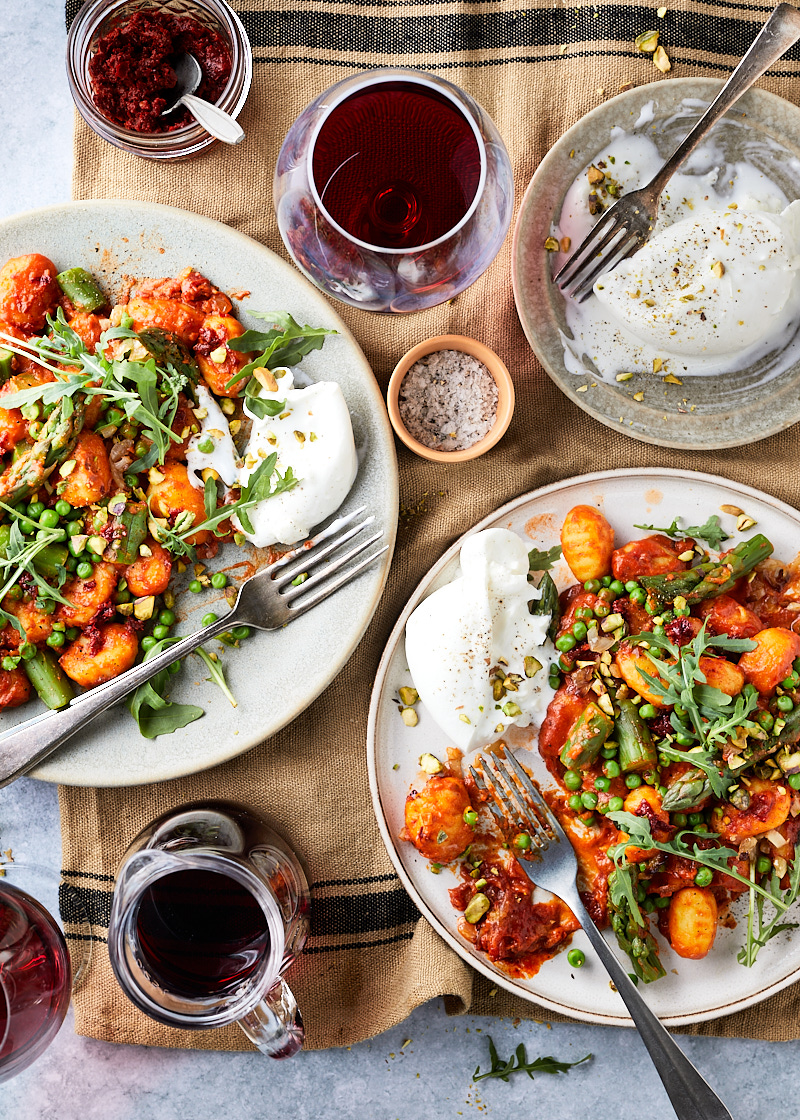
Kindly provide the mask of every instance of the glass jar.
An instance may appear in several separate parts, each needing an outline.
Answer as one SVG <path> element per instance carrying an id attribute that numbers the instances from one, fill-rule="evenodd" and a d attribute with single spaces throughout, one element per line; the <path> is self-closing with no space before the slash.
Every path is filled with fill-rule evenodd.
<path id="1" fill-rule="evenodd" d="M 170 131 L 157 133 L 139 132 L 120 126 L 100 113 L 93 99 L 89 65 L 98 39 L 139 11 L 155 10 L 177 16 L 189 16 L 218 32 L 229 46 L 232 64 L 231 74 L 225 89 L 216 104 L 235 119 L 244 106 L 252 81 L 252 50 L 245 30 L 239 18 L 224 0 L 87 0 L 72 23 L 67 40 L 67 74 L 73 99 L 82 117 L 99 136 L 125 151 L 146 158 L 169 161 L 185 159 L 199 154 L 216 142 L 197 122 Z"/>

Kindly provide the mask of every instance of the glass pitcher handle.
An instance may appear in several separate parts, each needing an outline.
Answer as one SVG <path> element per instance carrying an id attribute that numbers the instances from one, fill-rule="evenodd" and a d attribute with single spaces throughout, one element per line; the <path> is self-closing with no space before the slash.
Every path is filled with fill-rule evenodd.
<path id="1" fill-rule="evenodd" d="M 302 1018 L 293 994 L 284 980 L 280 979 L 253 1010 L 238 1021 L 238 1025 L 261 1052 L 275 1059 L 290 1058 L 302 1048 L 305 1033 Z"/>

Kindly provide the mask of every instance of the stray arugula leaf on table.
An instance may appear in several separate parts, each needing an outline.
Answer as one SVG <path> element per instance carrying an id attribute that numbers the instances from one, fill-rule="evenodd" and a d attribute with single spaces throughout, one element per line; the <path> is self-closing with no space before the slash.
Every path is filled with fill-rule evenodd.
<path id="1" fill-rule="evenodd" d="M 530 572 L 543 571 L 549 571 L 560 558 L 562 554 L 562 550 L 561 546 L 554 546 L 548 550 L 544 551 L 534 548 L 528 553 L 529 565 Z"/>
<path id="2" fill-rule="evenodd" d="M 562 1062 L 550 1056 L 537 1058 L 528 1062 L 525 1045 L 520 1042 L 511 1058 L 505 1062 L 499 1057 L 491 1036 L 487 1035 L 491 1068 L 483 1073 L 477 1066 L 472 1078 L 473 1082 L 496 1077 L 508 1083 L 510 1074 L 525 1072 L 533 1081 L 535 1073 L 555 1074 L 568 1072 L 572 1068 L 594 1058 L 590 1053 L 578 1061 L 571 1063 Z"/>

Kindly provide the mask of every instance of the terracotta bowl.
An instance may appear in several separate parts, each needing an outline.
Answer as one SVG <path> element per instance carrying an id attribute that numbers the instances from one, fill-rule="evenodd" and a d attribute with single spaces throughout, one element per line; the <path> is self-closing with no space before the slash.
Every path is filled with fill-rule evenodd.
<path id="1" fill-rule="evenodd" d="M 457 335 L 444 335 L 433 337 L 418 344 L 407 352 L 395 367 L 388 386 L 387 399 L 389 417 L 396 434 L 407 447 L 423 458 L 436 462 L 451 463 L 462 462 L 476 458 L 486 452 L 497 443 L 508 428 L 514 409 L 515 395 L 513 382 L 505 364 L 496 353 L 477 340 Z M 484 364 L 491 374 L 497 386 L 498 392 L 497 410 L 494 424 L 484 437 L 468 448 L 462 450 L 446 451 L 429 448 L 413 437 L 404 425 L 399 408 L 399 390 L 407 371 L 421 358 L 440 350 L 456 350 L 472 356 Z"/>

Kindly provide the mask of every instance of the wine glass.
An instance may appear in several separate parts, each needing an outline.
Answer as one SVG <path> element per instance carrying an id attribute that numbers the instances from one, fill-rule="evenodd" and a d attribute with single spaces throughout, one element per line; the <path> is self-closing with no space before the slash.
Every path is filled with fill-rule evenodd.
<path id="1" fill-rule="evenodd" d="M 0 1082 L 6 1081 L 31 1065 L 51 1043 L 64 1021 L 73 991 L 83 977 L 88 960 L 88 921 L 78 892 L 56 874 L 36 864 L 12 862 L 3 865 L 0 881 Z M 59 913 L 59 899 L 66 920 L 80 931 L 72 941 L 73 955 L 68 948 L 60 919 L 52 916 Z"/>
<path id="2" fill-rule="evenodd" d="M 513 175 L 506 148 L 492 120 L 469 95 L 444 79 L 410 69 L 392 68 L 358 74 L 332 85 L 301 113 L 284 139 L 275 171 L 274 197 L 279 229 L 288 251 L 302 272 L 326 293 L 350 305 L 371 311 L 410 312 L 448 301 L 472 283 L 488 268 L 505 239 L 513 208 Z"/>

